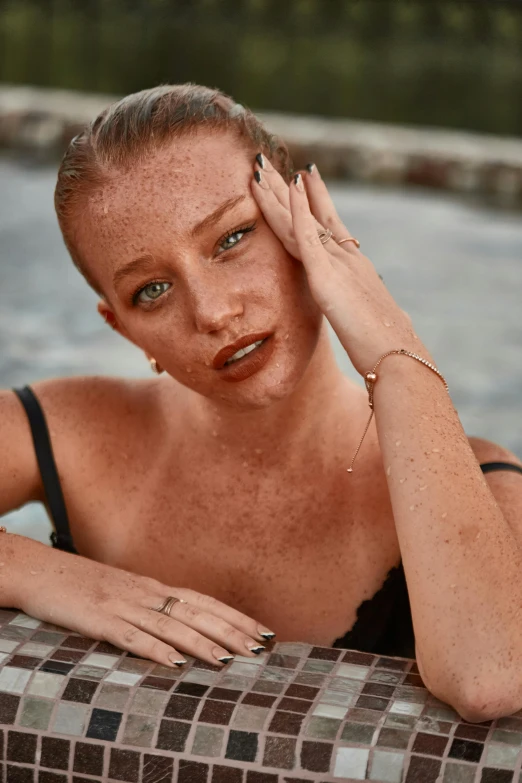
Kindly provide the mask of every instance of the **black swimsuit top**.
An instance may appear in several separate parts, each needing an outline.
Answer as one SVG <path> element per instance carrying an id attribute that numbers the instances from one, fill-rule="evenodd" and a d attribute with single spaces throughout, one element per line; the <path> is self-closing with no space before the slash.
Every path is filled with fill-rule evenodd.
<path id="1" fill-rule="evenodd" d="M 372 598 L 362 602 L 357 611 L 357 619 L 351 630 L 334 642 L 333 647 L 362 651 L 382 655 L 415 658 L 415 643 L 409 599 L 403 565 L 399 564 L 390 570 L 383 585 Z M 37 398 L 31 388 L 27 386 L 22 389 L 14 389 L 28 416 L 34 445 L 47 503 L 54 529 L 51 538 L 53 547 L 76 554 L 70 531 L 66 507 L 56 467 L 45 417 Z M 509 470 L 522 473 L 522 468 L 514 464 L 502 462 L 489 462 L 480 466 L 484 473 L 499 470 Z"/>

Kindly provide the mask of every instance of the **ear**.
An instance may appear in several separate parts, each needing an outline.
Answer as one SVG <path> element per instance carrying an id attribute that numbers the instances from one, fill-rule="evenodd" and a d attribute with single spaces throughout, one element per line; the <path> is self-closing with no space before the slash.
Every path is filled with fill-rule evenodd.
<path id="1" fill-rule="evenodd" d="M 133 342 L 126 331 L 118 322 L 115 315 L 110 306 L 104 299 L 98 300 L 97 310 L 100 315 L 107 324 L 109 326 L 131 342 Z"/>

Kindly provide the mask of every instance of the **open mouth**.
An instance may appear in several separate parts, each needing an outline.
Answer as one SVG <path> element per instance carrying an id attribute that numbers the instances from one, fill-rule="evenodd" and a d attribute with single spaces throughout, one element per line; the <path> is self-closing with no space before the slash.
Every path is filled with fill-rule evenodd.
<path id="1" fill-rule="evenodd" d="M 219 352 L 214 361 L 214 367 L 218 372 L 221 379 L 228 382 L 242 381 L 256 373 L 267 363 L 275 347 L 274 333 L 253 334 L 249 337 L 244 338 Z M 235 347 L 237 349 L 231 354 Z"/>
<path id="2" fill-rule="evenodd" d="M 259 340 L 249 345 L 244 348 L 239 349 L 236 353 L 225 362 L 225 367 L 230 365 L 239 361 L 249 354 L 253 352 L 263 344 L 267 338 Z"/>

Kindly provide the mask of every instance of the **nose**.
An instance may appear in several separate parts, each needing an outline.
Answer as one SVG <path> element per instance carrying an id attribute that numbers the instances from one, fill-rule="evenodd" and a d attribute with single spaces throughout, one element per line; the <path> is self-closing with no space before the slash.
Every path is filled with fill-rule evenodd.
<path id="1" fill-rule="evenodd" d="M 227 327 L 230 322 L 243 314 L 243 306 L 239 292 L 233 290 L 219 281 L 217 285 L 212 285 L 208 278 L 205 280 L 191 281 L 190 289 L 194 321 L 197 331 L 201 333 L 209 333 L 222 330 Z"/>

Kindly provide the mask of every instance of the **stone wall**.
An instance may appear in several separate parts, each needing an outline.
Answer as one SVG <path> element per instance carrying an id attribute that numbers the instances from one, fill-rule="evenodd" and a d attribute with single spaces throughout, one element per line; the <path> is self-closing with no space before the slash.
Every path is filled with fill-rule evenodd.
<path id="1" fill-rule="evenodd" d="M 517 209 L 522 205 L 522 139 L 446 130 L 388 125 L 350 120 L 268 113 L 259 113 L 268 127 L 287 141 L 298 168 L 313 160 L 325 177 L 396 185 L 415 185 L 477 195 Z M 112 100 L 115 96 L 84 94 L 66 91 L 4 86 L 0 86 L 0 148 L 43 159 L 59 157 L 72 137 Z"/>

